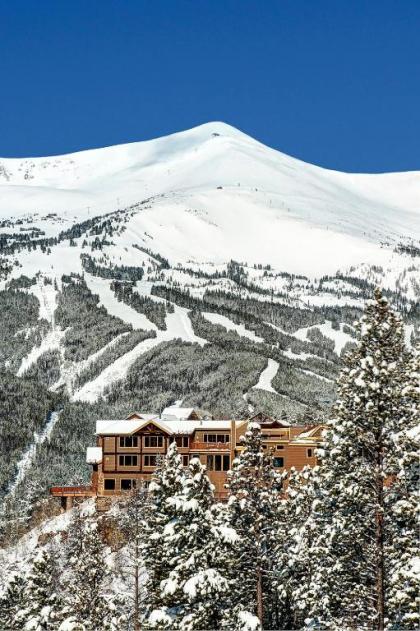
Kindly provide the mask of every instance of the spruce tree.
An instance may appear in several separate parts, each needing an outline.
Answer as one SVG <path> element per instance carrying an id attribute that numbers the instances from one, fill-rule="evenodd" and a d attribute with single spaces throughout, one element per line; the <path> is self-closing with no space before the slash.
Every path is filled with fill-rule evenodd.
<path id="1" fill-rule="evenodd" d="M 234 552 L 233 545 L 237 540 L 237 535 L 233 530 L 224 524 L 221 514 L 212 510 L 214 501 L 213 490 L 205 469 L 198 458 L 194 458 L 189 462 L 188 474 L 183 483 L 181 492 L 167 499 L 167 504 L 172 507 L 174 514 L 173 518 L 167 522 L 163 530 L 163 559 L 165 566 L 171 568 L 168 576 L 163 579 L 160 586 L 164 607 L 151 613 L 151 621 L 164 620 L 163 629 L 166 625 L 165 615 L 172 619 L 172 628 L 186 631 L 203 629 L 212 630 L 220 629 L 227 614 L 230 603 L 230 585 L 228 577 L 228 566 Z M 226 555 L 226 546 L 231 547 Z M 162 625 L 154 623 L 155 628 Z"/>
<path id="2" fill-rule="evenodd" d="M 321 454 L 322 501 L 316 507 L 311 518 L 316 521 L 316 533 L 311 544 L 312 552 L 318 555 L 318 562 L 311 575 L 307 606 L 308 624 L 317 624 L 324 628 L 344 629 L 353 628 L 384 628 L 385 602 L 385 541 L 386 481 L 392 477 L 395 466 L 395 434 L 400 431 L 403 420 L 399 395 L 401 384 L 401 368 L 406 360 L 402 324 L 378 289 L 373 303 L 367 306 L 365 313 L 357 327 L 360 333 L 359 345 L 345 357 L 343 370 L 338 381 L 339 398 L 335 406 L 333 416 L 327 423 Z"/>
<path id="3" fill-rule="evenodd" d="M 420 572 L 419 542 L 420 486 L 420 464 L 419 460 L 420 444 L 420 356 L 418 351 L 402 368 L 402 387 L 400 395 L 400 403 L 402 414 L 402 422 L 405 428 L 394 436 L 395 450 L 394 473 L 385 494 L 385 526 L 386 530 L 385 553 L 385 609 L 387 629 L 414 629 L 420 625 L 420 596 L 419 592 Z"/>
<path id="4" fill-rule="evenodd" d="M 28 576 L 25 597 L 26 603 L 24 614 L 26 622 L 24 627 L 25 631 L 49 631 L 57 628 L 57 623 L 59 619 L 59 608 L 57 595 L 58 575 L 57 565 L 53 556 L 48 548 L 44 547 L 43 549 L 37 550 L 33 558 L 31 568 Z"/>
<path id="5" fill-rule="evenodd" d="M 26 597 L 27 580 L 22 574 L 16 573 L 11 579 L 5 592 L 0 601 L 0 628 L 12 631 L 21 631 L 25 620 L 24 613 L 27 602 Z"/>
<path id="6" fill-rule="evenodd" d="M 65 591 L 63 618 L 65 614 L 68 622 L 81 625 L 85 631 L 105 630 L 118 628 L 118 621 L 115 615 L 115 608 L 109 593 L 109 584 L 112 579 L 111 573 L 105 558 L 105 550 L 98 528 L 98 520 L 96 516 L 84 518 L 77 512 L 73 529 L 69 538 L 68 557 L 68 564 L 70 572 Z M 74 554 L 76 550 L 80 550 L 78 557 Z"/>
<path id="7" fill-rule="evenodd" d="M 154 475 L 149 487 L 149 498 L 147 512 L 142 539 L 142 552 L 145 569 L 147 573 L 145 613 L 145 620 L 149 617 L 151 612 L 163 606 L 163 601 L 160 586 L 162 580 L 168 576 L 170 569 L 164 556 L 163 529 L 174 517 L 175 513 L 174 506 L 168 502 L 169 498 L 179 495 L 182 491 L 185 474 L 180 455 L 178 453 L 176 443 L 172 442 L 165 457 L 158 461 Z"/>
<path id="8" fill-rule="evenodd" d="M 233 463 L 232 469 L 228 474 L 228 486 L 229 491 L 228 510 L 230 526 L 239 534 L 241 543 L 237 550 L 238 563 L 237 574 L 240 578 L 235 592 L 236 606 L 256 616 L 260 621 L 261 625 L 271 629 L 276 628 L 279 624 L 277 608 L 277 576 L 274 562 L 277 543 L 276 536 L 277 524 L 282 487 L 282 477 L 273 469 L 272 454 L 263 449 L 261 429 L 258 423 L 250 422 L 245 437 L 242 437 L 243 449 Z"/>

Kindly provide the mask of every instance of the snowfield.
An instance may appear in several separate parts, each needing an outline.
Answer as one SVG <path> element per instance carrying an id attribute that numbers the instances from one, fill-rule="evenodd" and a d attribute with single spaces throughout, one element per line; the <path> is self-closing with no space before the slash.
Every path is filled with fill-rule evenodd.
<path id="1" fill-rule="evenodd" d="M 265 146 L 231 126 L 218 122 L 214 122 L 158 139 L 46 158 L 0 159 L 0 217 L 37 214 L 37 220 L 52 234 L 72 223 L 149 199 L 134 215 L 124 233 L 115 239 L 115 245 L 123 249 L 137 242 L 163 254 L 172 262 L 196 261 L 218 263 L 232 259 L 272 265 L 279 269 L 318 276 L 361 263 L 396 267 L 401 257 L 380 244 L 386 241 L 394 246 L 404 237 L 418 239 L 420 235 L 420 172 L 371 175 L 339 173 L 308 164 Z M 68 264 L 63 255 L 53 266 L 63 273 Z M 53 223 L 41 218 L 49 211 L 59 216 Z"/>

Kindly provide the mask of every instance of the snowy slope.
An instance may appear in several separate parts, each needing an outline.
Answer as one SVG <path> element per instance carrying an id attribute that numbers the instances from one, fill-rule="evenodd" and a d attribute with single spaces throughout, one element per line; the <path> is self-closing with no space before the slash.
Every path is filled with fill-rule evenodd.
<path id="1" fill-rule="evenodd" d="M 362 263 L 401 267 L 401 259 L 391 250 L 402 238 L 420 238 L 420 172 L 371 175 L 347 174 L 324 169 L 302 162 L 265 146 L 226 124 L 214 122 L 164 138 L 48 158 L 0 159 L 0 216 L 7 217 L 37 212 L 36 224 L 50 234 L 55 234 L 76 220 L 81 220 L 151 198 L 150 203 L 133 215 L 125 232 L 114 241 L 117 247 L 130 246 L 134 243 L 147 246 L 164 255 L 173 263 L 191 261 L 220 263 L 232 259 L 258 263 L 270 263 L 278 269 L 314 275 L 330 273 Z M 48 212 L 55 212 L 59 217 L 53 222 L 40 218 Z M 61 255 L 57 271 L 65 271 L 67 258 Z"/>

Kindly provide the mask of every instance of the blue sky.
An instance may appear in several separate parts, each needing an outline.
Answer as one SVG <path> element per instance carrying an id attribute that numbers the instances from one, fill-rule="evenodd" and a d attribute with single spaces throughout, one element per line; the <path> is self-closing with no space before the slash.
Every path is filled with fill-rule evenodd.
<path id="1" fill-rule="evenodd" d="M 273 147 L 309 162 L 347 171 L 380 171 L 420 169 L 420 1 L 414 0 L 86 0 L 13 0 L 0 7 L 0 156 L 49 155 L 93 147 L 152 138 L 214 120 L 226 121 Z"/>

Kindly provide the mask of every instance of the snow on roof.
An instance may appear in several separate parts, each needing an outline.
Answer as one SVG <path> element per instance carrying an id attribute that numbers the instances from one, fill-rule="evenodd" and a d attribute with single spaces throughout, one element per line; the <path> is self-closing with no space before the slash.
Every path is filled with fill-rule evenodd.
<path id="1" fill-rule="evenodd" d="M 196 429 L 215 430 L 226 430 L 230 429 L 230 420 L 207 420 L 165 419 L 154 417 L 150 420 L 139 420 L 135 422 L 134 420 L 99 420 L 96 424 L 96 435 L 130 435 L 141 429 L 145 425 L 151 422 L 163 431 L 169 434 L 192 434 Z"/>
<path id="2" fill-rule="evenodd" d="M 317 425 L 311 429 L 303 432 L 294 437 L 293 442 L 313 442 L 322 437 L 322 430 L 325 428 L 321 425 Z"/>
<path id="3" fill-rule="evenodd" d="M 158 414 L 144 413 L 142 413 L 135 411 L 133 412 L 132 412 L 127 416 L 126 420 L 135 420 L 136 418 L 140 420 L 150 420 L 157 419 L 159 418 Z"/>
<path id="4" fill-rule="evenodd" d="M 103 461 L 102 460 L 102 448 L 98 447 L 88 447 L 87 449 L 86 456 L 86 460 L 87 464 L 98 464 Z"/>
<path id="5" fill-rule="evenodd" d="M 164 409 L 161 416 L 163 420 L 182 419 L 188 419 L 190 415 L 194 412 L 194 408 L 183 408 L 176 405 L 172 405 Z"/>

